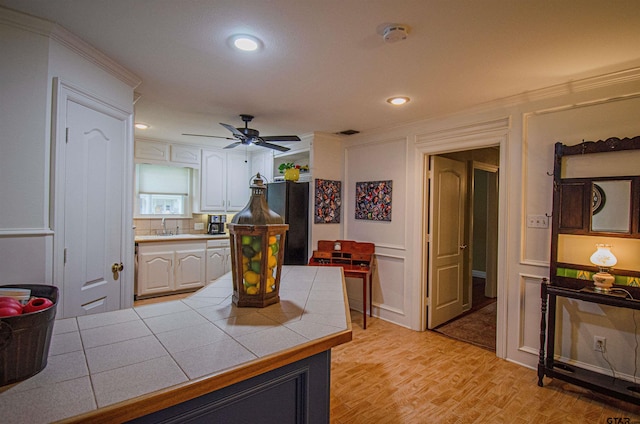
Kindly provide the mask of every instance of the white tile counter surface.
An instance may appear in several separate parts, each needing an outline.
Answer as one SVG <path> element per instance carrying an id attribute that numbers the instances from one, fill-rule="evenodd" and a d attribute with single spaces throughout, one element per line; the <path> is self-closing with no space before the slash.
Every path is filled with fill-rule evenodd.
<path id="1" fill-rule="evenodd" d="M 344 295 L 341 268 L 330 267 L 284 266 L 281 274 L 280 303 L 264 308 L 238 308 L 231 302 L 232 284 L 230 273 L 185 299 L 69 319 L 56 320 L 54 328 L 47 367 L 36 376 L 14 385 L 0 393 L 0 422 L 5 423 L 44 423 L 71 417 L 205 376 L 218 374 L 253 360 L 349 329 L 350 319 Z"/>

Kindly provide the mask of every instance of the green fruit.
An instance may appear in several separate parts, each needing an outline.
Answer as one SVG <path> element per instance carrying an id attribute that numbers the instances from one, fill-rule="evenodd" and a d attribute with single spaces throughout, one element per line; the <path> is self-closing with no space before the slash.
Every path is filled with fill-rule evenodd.
<path id="1" fill-rule="evenodd" d="M 274 255 L 278 252 L 279 248 L 278 242 L 270 245 L 272 252 Z"/>
<path id="2" fill-rule="evenodd" d="M 255 237 L 254 241 L 251 244 L 251 246 L 256 253 L 260 252 L 261 250 L 261 241 L 260 237 Z"/>
<path id="3" fill-rule="evenodd" d="M 257 273 L 260 273 L 260 261 L 251 261 L 250 266 L 251 270 Z"/>
<path id="4" fill-rule="evenodd" d="M 242 236 L 241 241 L 242 245 L 251 245 L 252 241 L 253 241 L 253 237 L 244 235 L 246 236 Z"/>
<path id="5" fill-rule="evenodd" d="M 250 246 L 243 246 L 242 248 L 242 252 L 243 256 L 250 258 L 252 258 L 256 254 L 252 247 Z"/>

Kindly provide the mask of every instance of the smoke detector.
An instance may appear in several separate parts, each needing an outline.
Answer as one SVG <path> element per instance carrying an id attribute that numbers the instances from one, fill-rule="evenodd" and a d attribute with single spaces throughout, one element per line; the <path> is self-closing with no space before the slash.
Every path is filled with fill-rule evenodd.
<path id="1" fill-rule="evenodd" d="M 392 24 L 385 26 L 382 33 L 384 41 L 388 43 L 392 43 L 406 39 L 408 36 L 408 28 L 406 25 L 398 24 Z"/>

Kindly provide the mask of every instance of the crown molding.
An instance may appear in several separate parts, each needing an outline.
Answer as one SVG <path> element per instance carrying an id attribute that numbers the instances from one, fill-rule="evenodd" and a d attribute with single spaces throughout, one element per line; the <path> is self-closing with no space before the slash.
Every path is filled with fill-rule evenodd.
<path id="1" fill-rule="evenodd" d="M 132 88 L 136 88 L 142 82 L 141 78 L 116 62 L 100 51 L 61 26 L 52 22 L 30 15 L 19 12 L 8 8 L 0 7 L 0 23 L 47 37 L 68 48 L 80 56 L 117 78 Z"/>

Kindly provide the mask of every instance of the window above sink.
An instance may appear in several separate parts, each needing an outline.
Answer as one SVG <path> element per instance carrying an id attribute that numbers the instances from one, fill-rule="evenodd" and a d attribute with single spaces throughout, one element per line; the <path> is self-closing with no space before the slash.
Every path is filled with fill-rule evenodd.
<path id="1" fill-rule="evenodd" d="M 149 164 L 136 164 L 135 203 L 134 217 L 139 218 L 145 217 L 149 218 L 156 217 L 191 217 L 191 199 L 193 194 L 192 173 L 191 168 Z"/>

